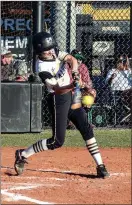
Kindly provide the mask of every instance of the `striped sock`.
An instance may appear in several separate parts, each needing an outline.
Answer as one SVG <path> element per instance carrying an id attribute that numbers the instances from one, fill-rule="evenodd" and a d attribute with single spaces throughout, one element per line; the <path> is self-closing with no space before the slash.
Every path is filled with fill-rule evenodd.
<path id="1" fill-rule="evenodd" d="M 48 150 L 48 148 L 46 144 L 46 141 L 48 140 L 44 139 L 42 140 L 40 140 L 35 143 L 23 151 L 21 155 L 25 157 L 26 158 L 27 158 L 36 153 L 39 152 L 43 151 Z"/>
<path id="2" fill-rule="evenodd" d="M 100 153 L 99 148 L 97 144 L 96 140 L 94 137 L 92 138 L 91 139 L 86 141 L 86 145 L 88 150 L 95 161 L 97 165 L 103 164 L 102 158 Z"/>

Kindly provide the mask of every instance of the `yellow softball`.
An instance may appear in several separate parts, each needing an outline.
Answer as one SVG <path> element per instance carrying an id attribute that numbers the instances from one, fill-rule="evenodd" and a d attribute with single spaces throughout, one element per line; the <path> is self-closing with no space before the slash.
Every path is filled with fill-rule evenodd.
<path id="1" fill-rule="evenodd" d="M 88 106 L 93 104 L 94 102 L 94 97 L 91 95 L 85 95 L 87 96 L 83 96 L 82 99 L 82 104 Z"/>

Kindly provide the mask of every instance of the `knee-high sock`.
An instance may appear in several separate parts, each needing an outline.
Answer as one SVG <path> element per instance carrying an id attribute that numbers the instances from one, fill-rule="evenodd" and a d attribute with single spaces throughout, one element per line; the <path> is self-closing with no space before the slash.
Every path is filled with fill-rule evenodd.
<path id="1" fill-rule="evenodd" d="M 44 139 L 42 140 L 40 140 L 35 143 L 23 151 L 21 155 L 25 157 L 26 158 L 27 158 L 36 153 L 39 152 L 43 151 L 48 150 L 48 148 L 46 144 L 46 141 L 48 140 Z"/>
<path id="2" fill-rule="evenodd" d="M 96 141 L 95 137 L 92 138 L 86 141 L 86 145 L 88 150 L 92 156 L 95 161 L 97 165 L 103 164 L 102 158 L 100 153 L 99 148 Z"/>

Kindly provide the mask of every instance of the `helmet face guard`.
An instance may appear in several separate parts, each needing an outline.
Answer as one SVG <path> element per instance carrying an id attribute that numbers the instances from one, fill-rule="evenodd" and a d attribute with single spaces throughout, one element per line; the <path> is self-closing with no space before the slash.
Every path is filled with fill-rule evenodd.
<path id="1" fill-rule="evenodd" d="M 35 50 L 36 54 L 39 54 L 43 52 L 43 51 L 47 51 L 53 48 L 55 48 L 56 44 L 52 36 L 50 36 L 52 35 L 46 32 L 41 32 L 37 33 L 35 36 L 34 34 L 33 41 L 33 49 Z"/>

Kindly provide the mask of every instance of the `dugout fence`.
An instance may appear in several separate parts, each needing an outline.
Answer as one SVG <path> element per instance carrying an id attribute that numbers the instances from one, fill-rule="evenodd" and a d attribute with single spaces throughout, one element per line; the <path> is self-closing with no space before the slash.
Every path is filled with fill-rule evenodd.
<path id="1" fill-rule="evenodd" d="M 131 90 L 126 87 L 126 91 L 121 102 L 121 96 L 117 96 L 113 95 L 111 88 L 106 82 L 106 76 L 111 69 L 116 68 L 117 62 L 121 54 L 126 54 L 129 59 L 129 68 L 132 70 L 132 12 L 132 5 L 131 1 L 55 1 L 42 1 L 43 14 L 42 29 L 52 34 L 57 42 L 60 49 L 70 53 L 75 48 L 81 51 L 86 60 L 84 62 L 87 66 L 89 70 L 91 78 L 93 82 L 93 87 L 97 90 L 97 95 L 95 103 L 89 111 L 88 109 L 88 118 L 94 126 L 98 128 L 105 127 L 117 127 L 122 126 L 127 127 L 131 127 Z M 28 65 L 29 72 L 31 72 L 33 68 L 33 56 L 31 40 L 34 30 L 33 26 L 35 23 L 34 13 L 35 9 L 33 1 L 1 1 L 1 16 L 2 20 L 1 25 L 1 46 L 11 49 L 15 57 L 20 58 L 26 61 Z M 45 129 L 51 126 L 51 118 L 48 109 L 46 100 L 47 96 L 47 92 L 44 87 L 42 99 L 42 118 L 43 128 Z M 131 70 L 127 77 L 131 87 L 132 83 L 132 75 Z M 68 128 L 74 129 L 73 125 L 69 124 Z"/>

